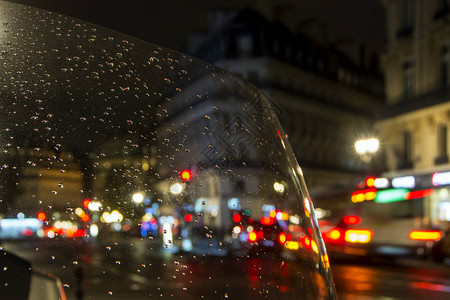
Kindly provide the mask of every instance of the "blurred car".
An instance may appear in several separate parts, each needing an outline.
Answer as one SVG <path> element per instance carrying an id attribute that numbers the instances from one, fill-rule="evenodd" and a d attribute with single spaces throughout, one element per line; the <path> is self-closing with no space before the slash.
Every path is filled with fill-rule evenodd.
<path id="1" fill-rule="evenodd" d="M 66 300 L 66 296 L 60 279 L 50 274 L 46 274 L 33 270 L 30 263 L 24 259 L 5 251 L 0 250 L 0 268 L 3 270 L 0 273 L 0 282 L 2 282 L 0 289 L 1 297 L 5 299 L 18 300 L 37 300 L 41 299 L 50 300 Z"/>

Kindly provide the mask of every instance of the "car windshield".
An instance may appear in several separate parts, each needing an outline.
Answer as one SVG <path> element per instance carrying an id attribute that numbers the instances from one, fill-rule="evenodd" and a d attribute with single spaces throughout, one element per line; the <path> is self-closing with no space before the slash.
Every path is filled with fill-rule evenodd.
<path id="1" fill-rule="evenodd" d="M 37 9 L 0 1 L 0 149 L 0 236 L 2 248 L 29 260 L 34 268 L 60 277 L 69 299 L 219 298 L 310 299 L 334 298 L 334 291 L 328 259 L 302 173 L 277 118 L 275 105 L 253 86 L 237 76 L 191 57 L 68 17 Z"/>

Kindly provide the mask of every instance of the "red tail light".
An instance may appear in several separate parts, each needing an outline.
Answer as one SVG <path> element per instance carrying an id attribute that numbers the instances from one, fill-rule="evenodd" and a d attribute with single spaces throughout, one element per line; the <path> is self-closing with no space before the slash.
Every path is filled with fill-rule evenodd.
<path id="1" fill-rule="evenodd" d="M 354 225 L 359 224 L 361 222 L 361 218 L 359 216 L 355 216 L 351 215 L 352 216 L 345 216 L 343 220 L 343 221 L 345 224 Z"/>
<path id="2" fill-rule="evenodd" d="M 442 238 L 442 234 L 440 231 L 434 230 L 415 230 L 410 232 L 409 237 L 411 240 L 430 241 L 436 241 L 441 239 Z"/>

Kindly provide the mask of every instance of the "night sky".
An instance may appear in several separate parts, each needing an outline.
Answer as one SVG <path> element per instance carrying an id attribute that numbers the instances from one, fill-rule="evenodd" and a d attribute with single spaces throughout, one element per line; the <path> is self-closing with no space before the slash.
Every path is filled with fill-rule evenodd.
<path id="1" fill-rule="evenodd" d="M 356 59 L 360 46 L 364 44 L 368 56 L 374 52 L 379 52 L 383 49 L 385 27 L 384 11 L 379 0 L 326 0 L 312 1 L 290 0 L 196 0 L 192 1 L 178 0 L 65 0 L 58 1 L 49 0 L 9 0 L 13 2 L 22 3 L 58 12 L 123 32 L 150 42 L 181 51 L 186 52 L 188 48 L 190 34 L 194 32 L 207 32 L 209 24 L 208 13 L 217 10 L 233 11 L 247 7 L 252 7 L 264 13 L 270 11 L 266 8 L 271 3 L 276 5 L 276 19 L 281 21 L 293 31 L 301 30 L 322 43 L 334 43 L 337 47 Z"/>

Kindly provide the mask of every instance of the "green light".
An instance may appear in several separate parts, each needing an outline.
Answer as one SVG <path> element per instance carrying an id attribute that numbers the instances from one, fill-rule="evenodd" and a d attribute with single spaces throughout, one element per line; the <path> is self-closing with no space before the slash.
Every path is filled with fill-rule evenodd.
<path id="1" fill-rule="evenodd" d="M 388 189 L 386 190 L 379 190 L 374 200 L 375 203 L 389 203 L 394 202 L 401 201 L 405 200 L 405 195 L 411 190 L 407 189 Z"/>
<path id="2" fill-rule="evenodd" d="M 244 211 L 246 216 L 250 216 L 251 214 L 251 210 L 249 209 L 247 209 Z"/>

